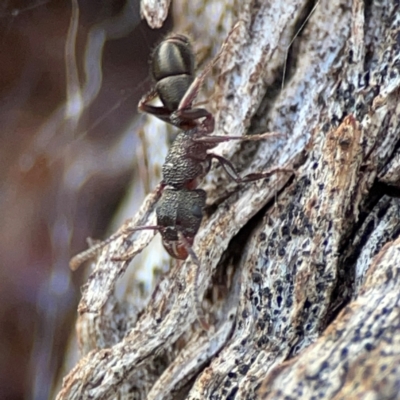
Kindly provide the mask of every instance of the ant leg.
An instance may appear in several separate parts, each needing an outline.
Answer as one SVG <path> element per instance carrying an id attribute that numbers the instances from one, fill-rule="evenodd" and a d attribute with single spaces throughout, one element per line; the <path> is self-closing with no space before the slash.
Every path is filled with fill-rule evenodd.
<path id="1" fill-rule="evenodd" d="M 200 262 L 197 256 L 189 243 L 180 230 L 178 232 L 178 236 L 181 242 L 184 246 L 192 261 L 195 265 L 194 283 L 193 300 L 197 319 L 200 325 L 206 332 L 209 331 L 210 327 L 205 317 L 201 304 L 198 293 L 198 289 L 199 273 L 201 267 Z"/>
<path id="2" fill-rule="evenodd" d="M 167 107 L 161 106 L 155 106 L 148 103 L 158 96 L 157 92 L 154 87 L 151 91 L 142 97 L 138 105 L 138 111 L 149 114 L 154 116 L 160 119 L 164 122 L 170 123 L 171 111 L 166 108 Z"/>
<path id="3" fill-rule="evenodd" d="M 135 217 L 130 219 L 125 222 L 122 228 L 105 240 L 97 243 L 93 246 L 86 250 L 74 256 L 70 261 L 70 268 L 74 271 L 78 269 L 80 265 L 89 260 L 95 257 L 100 250 L 115 240 L 126 234 L 126 233 L 131 228 L 126 228 L 125 225 L 134 223 L 141 224 L 145 223 L 143 219 L 155 206 L 158 201 L 165 186 L 165 184 L 162 180 L 157 186 L 154 191 L 147 196 L 143 203 L 141 208 L 138 212 Z"/>
<path id="4" fill-rule="evenodd" d="M 132 228 L 128 228 L 124 230 L 121 234 L 128 234 L 141 230 L 155 230 L 159 231 L 163 228 L 162 227 L 157 225 L 153 226 L 148 225 L 150 226 L 141 226 Z M 135 250 L 134 251 L 128 252 L 121 256 L 117 257 L 112 257 L 112 261 L 128 261 L 132 259 L 137 253 L 139 251 Z"/>
<path id="5" fill-rule="evenodd" d="M 182 99 L 179 105 L 178 110 L 186 109 L 191 108 L 194 101 L 197 96 L 200 89 L 206 77 L 214 66 L 219 60 L 224 52 L 228 42 L 232 34 L 239 26 L 240 21 L 236 23 L 225 39 L 217 55 L 206 65 L 204 69 L 198 77 L 196 77 Z"/>
<path id="6" fill-rule="evenodd" d="M 143 96 L 139 102 L 138 106 L 138 110 L 143 113 L 146 113 L 154 116 L 167 123 L 171 123 L 178 127 L 185 125 L 185 123 L 190 122 L 203 118 L 210 119 L 211 114 L 206 110 L 201 108 L 191 109 L 185 109 L 173 112 L 164 106 L 156 106 L 149 104 L 152 100 L 159 96 L 155 86 L 150 92 Z M 213 126 L 212 128 L 210 132 L 212 132 Z M 193 123 L 193 128 L 195 125 Z"/>
<path id="7" fill-rule="evenodd" d="M 225 135 L 221 136 L 215 135 L 209 136 L 205 136 L 195 137 L 191 140 L 195 142 L 206 143 L 220 143 L 232 140 L 247 141 L 254 141 L 265 140 L 265 139 L 286 137 L 286 135 L 281 133 L 275 132 L 267 132 L 269 133 L 251 135 L 237 136 L 229 136 Z"/>
<path id="8" fill-rule="evenodd" d="M 138 109 L 141 111 L 144 111 L 144 108 L 147 104 L 158 96 L 158 95 L 156 90 L 154 86 L 150 91 L 141 98 L 138 105 Z"/>
<path id="9" fill-rule="evenodd" d="M 207 135 L 214 131 L 215 121 L 213 115 L 205 109 L 201 108 L 195 108 L 193 109 L 186 109 L 178 110 L 172 113 L 170 119 L 175 126 L 180 126 L 185 124 L 185 122 L 190 122 L 194 121 L 198 119 L 205 118 L 199 125 L 201 129 L 201 133 Z"/>
<path id="10" fill-rule="evenodd" d="M 103 241 L 98 242 L 88 249 L 74 256 L 70 261 L 69 265 L 71 270 L 74 271 L 78 269 L 83 263 L 95 257 L 98 252 L 106 246 L 112 242 L 120 237 L 124 233 L 120 232 L 116 232 L 116 233 L 110 236 L 110 237 Z"/>
<path id="11" fill-rule="evenodd" d="M 239 184 L 253 181 L 266 178 L 276 173 L 287 173 L 292 174 L 296 172 L 290 168 L 283 168 L 279 167 L 273 168 L 261 173 L 252 173 L 247 175 L 243 177 L 240 177 L 233 165 L 230 161 L 221 156 L 214 154 L 209 154 L 209 156 L 216 159 L 221 165 L 232 180 Z"/>
<path id="12" fill-rule="evenodd" d="M 202 108 L 186 109 L 179 110 L 172 112 L 164 106 L 155 106 L 148 103 L 158 96 L 157 92 L 154 89 L 140 100 L 138 107 L 138 111 L 152 115 L 167 123 L 171 123 L 176 126 L 182 128 L 186 126 L 189 128 L 196 126 L 193 122 L 198 119 L 205 118 L 201 123 L 202 130 L 206 134 L 213 132 L 214 128 L 214 118 L 207 110 Z"/>
<path id="13" fill-rule="evenodd" d="M 75 271 L 85 262 L 95 257 L 98 252 L 106 246 L 120 237 L 126 234 L 128 234 L 138 230 L 151 229 L 160 229 L 160 226 L 145 226 L 143 227 L 130 228 L 119 232 L 117 232 L 105 240 L 98 242 L 88 249 L 78 254 L 71 259 L 69 265 L 71 270 Z M 118 261 L 124 261 L 133 258 L 127 256 L 125 260 L 125 256 L 120 259 L 112 259 Z"/>
<path id="14" fill-rule="evenodd" d="M 201 87 L 202 86 L 206 76 L 208 75 L 213 67 L 219 59 L 222 53 L 221 52 L 213 60 L 208 63 L 199 76 L 196 77 L 190 86 L 181 100 L 179 104 L 178 111 L 187 109 L 191 108 L 194 101 L 198 94 Z"/>

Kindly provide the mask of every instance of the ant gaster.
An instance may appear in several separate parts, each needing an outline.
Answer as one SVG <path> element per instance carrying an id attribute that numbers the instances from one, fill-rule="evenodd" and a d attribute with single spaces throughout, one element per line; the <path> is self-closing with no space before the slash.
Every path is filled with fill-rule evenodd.
<path id="1" fill-rule="evenodd" d="M 282 135 L 271 133 L 247 136 L 220 136 L 210 135 L 214 130 L 214 116 L 203 108 L 193 108 L 192 106 L 205 78 L 222 54 L 225 46 L 234 28 L 228 36 L 217 56 L 209 63 L 198 77 L 194 78 L 195 56 L 189 40 L 185 36 L 176 34 L 169 36 L 156 47 L 152 57 L 152 73 L 155 84 L 151 91 L 140 100 L 138 107 L 140 111 L 153 115 L 165 122 L 172 124 L 181 130 L 171 146 L 162 169 L 163 179 L 159 188 L 162 193 L 156 207 L 157 225 L 135 227 L 117 235 L 113 235 L 107 240 L 74 257 L 71 261 L 71 268 L 75 269 L 80 264 L 90 258 L 104 246 L 122 234 L 128 234 L 138 230 L 151 229 L 159 231 L 165 248 L 171 256 L 177 259 L 186 259 L 189 255 L 199 271 L 200 265 L 199 260 L 191 247 L 201 222 L 207 194 L 197 187 L 210 168 L 212 159 L 216 159 L 235 182 L 240 183 L 248 182 L 268 177 L 277 172 L 293 173 L 293 169 L 283 168 L 275 168 L 262 173 L 253 173 L 240 178 L 231 162 L 221 156 L 210 152 L 218 143 L 233 140 L 259 140 Z M 202 327 L 207 330 L 208 325 L 203 316 L 195 290 L 194 297 L 198 319 Z M 163 106 L 156 106 L 149 103 L 158 96 Z M 133 255 L 128 254 L 114 260 L 129 260 Z"/>

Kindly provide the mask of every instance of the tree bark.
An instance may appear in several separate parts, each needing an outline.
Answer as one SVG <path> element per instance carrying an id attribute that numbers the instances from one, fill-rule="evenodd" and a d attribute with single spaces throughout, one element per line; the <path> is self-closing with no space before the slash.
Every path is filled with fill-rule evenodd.
<path id="1" fill-rule="evenodd" d="M 143 231 L 132 240 L 123 235 L 103 250 L 85 288 L 79 310 L 78 333 L 83 358 L 65 378 L 58 399 L 102 398 L 162 399 L 341 398 L 400 398 L 400 200 L 394 196 L 400 187 L 399 113 L 398 97 L 400 82 L 400 7 L 398 1 L 322 0 L 316 3 L 298 0 L 233 2 L 175 1 L 176 31 L 189 30 L 204 53 L 214 55 L 236 20 L 240 22 L 231 34 L 215 75 L 209 108 L 216 117 L 216 134 L 236 135 L 263 131 L 280 132 L 283 137 L 250 145 L 231 142 L 218 146 L 218 153 L 230 159 L 243 175 L 276 167 L 292 167 L 296 174 L 277 173 L 267 180 L 241 185 L 229 182 L 221 168 L 213 168 L 204 187 L 207 193 L 207 212 L 193 248 L 201 262 L 198 291 L 213 329 L 207 334 L 200 329 L 193 309 L 194 269 L 190 260 L 164 274 L 146 302 L 136 291 L 118 300 L 114 294 L 115 281 L 129 265 L 114 258 L 148 243 L 153 234 Z M 154 191 L 142 206 L 141 214 L 127 224 L 151 224 L 154 218 L 153 207 L 157 197 Z M 287 53 L 292 37 L 297 37 Z"/>

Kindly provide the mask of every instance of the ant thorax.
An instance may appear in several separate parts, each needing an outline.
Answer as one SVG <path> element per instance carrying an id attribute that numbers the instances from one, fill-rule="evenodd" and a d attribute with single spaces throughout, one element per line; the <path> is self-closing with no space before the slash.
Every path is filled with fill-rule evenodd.
<path id="1" fill-rule="evenodd" d="M 196 188 L 210 169 L 211 161 L 207 153 L 207 149 L 214 147 L 214 144 L 208 145 L 191 140 L 191 135 L 190 131 L 183 131 L 178 134 L 171 147 L 166 157 L 165 162 L 162 167 L 162 172 L 163 180 L 166 184 L 176 188 Z"/>

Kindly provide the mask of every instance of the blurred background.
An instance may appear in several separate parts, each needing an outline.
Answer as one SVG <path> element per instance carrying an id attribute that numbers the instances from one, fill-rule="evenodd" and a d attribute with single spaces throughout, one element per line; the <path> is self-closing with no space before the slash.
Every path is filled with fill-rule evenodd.
<path id="1" fill-rule="evenodd" d="M 0 288 L 0 399 L 47 399 L 60 374 L 64 352 L 73 329 L 83 276 L 82 269 L 73 274 L 67 266 L 71 256 L 86 248 L 86 237 L 103 238 L 108 224 L 125 195 L 128 184 L 133 180 L 141 180 L 146 191 L 145 167 L 140 160 L 142 142 L 137 132 L 143 118 L 136 115 L 137 102 L 150 87 L 148 72 L 150 53 L 154 45 L 171 27 L 171 20 L 167 21 L 162 30 L 151 30 L 139 16 L 139 0 L 79 0 L 79 11 L 74 0 L 1 0 L 0 5 Z"/>

